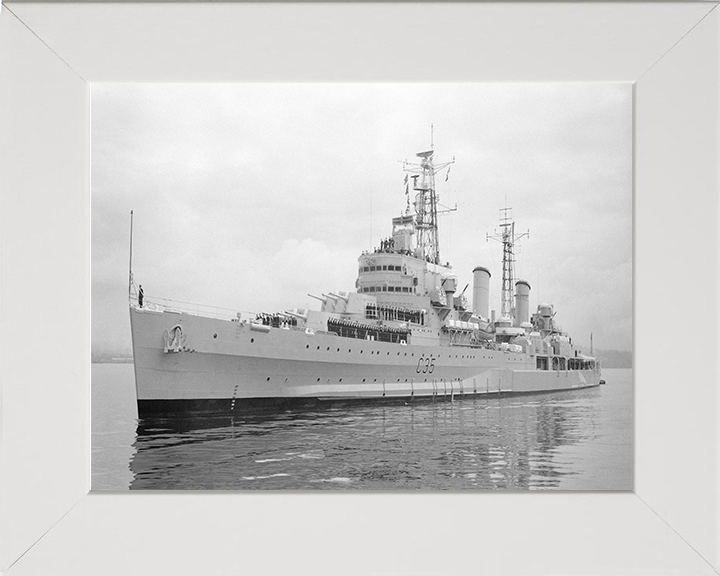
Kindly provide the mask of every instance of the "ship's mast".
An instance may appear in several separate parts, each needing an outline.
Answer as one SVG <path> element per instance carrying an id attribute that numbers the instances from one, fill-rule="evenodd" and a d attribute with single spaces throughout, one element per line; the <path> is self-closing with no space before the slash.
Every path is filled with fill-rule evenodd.
<path id="1" fill-rule="evenodd" d="M 431 125 L 431 150 L 417 153 L 416 157 L 420 158 L 420 163 L 403 162 L 403 169 L 410 174 L 413 182 L 412 188 L 416 193 L 414 205 L 417 235 L 418 257 L 436 264 L 440 262 L 438 230 L 438 197 L 435 184 L 435 175 L 452 164 L 456 160 L 438 164 L 433 164 L 434 155 L 432 129 Z"/>
<path id="2" fill-rule="evenodd" d="M 501 299 L 501 317 L 506 318 L 514 318 L 513 295 L 513 291 L 515 279 L 515 272 L 514 268 L 515 260 L 515 256 L 514 251 L 516 242 L 523 237 L 529 237 L 529 231 L 524 233 L 518 234 L 515 233 L 515 223 L 512 219 L 511 208 L 506 207 L 500 210 L 500 231 L 491 235 L 487 235 L 486 240 L 492 239 L 500 242 L 503 246 L 503 279 Z"/>

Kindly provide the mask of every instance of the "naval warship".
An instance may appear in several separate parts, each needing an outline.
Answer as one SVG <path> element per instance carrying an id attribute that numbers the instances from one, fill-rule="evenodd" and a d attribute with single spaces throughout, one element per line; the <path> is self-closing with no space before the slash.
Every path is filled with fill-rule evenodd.
<path id="1" fill-rule="evenodd" d="M 140 417 L 153 415 L 228 414 L 259 410 L 274 410 L 336 402 L 377 401 L 455 400 L 470 396 L 529 393 L 577 389 L 602 384 L 599 360 L 582 352 L 556 323 L 554 306 L 543 303 L 530 315 L 530 283 L 515 277 L 515 244 L 520 238 L 508 208 L 502 208 L 499 232 L 486 236 L 503 244 L 501 314 L 489 310 L 490 269 L 480 265 L 473 269 L 472 304 L 458 286 L 458 279 L 449 263 L 440 262 L 436 175 L 455 161 L 436 163 L 434 148 L 403 163 L 406 207 L 392 222 L 392 235 L 359 256 L 355 291 L 327 291 L 311 296 L 319 301 L 318 309 L 295 309 L 251 314 L 191 307 L 175 301 L 141 296 L 132 274 L 132 212 L 129 288 L 129 303 L 138 411 Z"/>

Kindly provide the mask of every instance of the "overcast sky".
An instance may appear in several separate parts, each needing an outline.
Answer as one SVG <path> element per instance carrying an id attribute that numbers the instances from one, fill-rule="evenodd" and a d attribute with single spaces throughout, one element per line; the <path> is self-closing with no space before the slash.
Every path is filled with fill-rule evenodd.
<path id="1" fill-rule="evenodd" d="M 518 231 L 531 231 L 519 250 L 516 274 L 532 285 L 530 304 L 533 312 L 540 301 L 555 304 L 557 322 L 581 345 L 588 343 L 592 331 L 596 348 L 632 350 L 632 113 L 630 84 L 554 84 L 297 84 L 171 85 L 93 84 L 92 101 L 92 349 L 130 349 L 127 291 L 130 209 L 135 211 L 133 272 L 147 295 L 249 311 L 272 311 L 319 305 L 306 292 L 354 291 L 358 256 L 391 234 L 391 219 L 406 207 L 401 161 L 429 148 L 432 123 L 437 162 L 456 160 L 445 183 L 445 172 L 436 179 L 441 203 L 458 211 L 440 215 L 440 256 L 452 265 L 461 289 L 472 280 L 472 267 L 482 264 L 491 270 L 491 308 L 500 311 L 501 245 L 485 239 L 498 228 L 499 208 L 512 206 Z"/>

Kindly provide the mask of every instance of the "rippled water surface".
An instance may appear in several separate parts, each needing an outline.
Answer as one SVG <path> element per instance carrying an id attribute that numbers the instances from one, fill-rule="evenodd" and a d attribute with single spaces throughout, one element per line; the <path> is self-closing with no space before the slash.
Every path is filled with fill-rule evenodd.
<path id="1" fill-rule="evenodd" d="M 632 490 L 632 370 L 603 370 L 607 385 L 586 390 L 498 398 L 468 397 L 447 401 L 357 405 L 338 408 L 311 409 L 272 415 L 172 420 L 137 420 L 132 364 L 93 364 L 93 405 L 92 490 L 158 489 L 425 490 L 515 490 L 538 489 L 584 490 Z"/>

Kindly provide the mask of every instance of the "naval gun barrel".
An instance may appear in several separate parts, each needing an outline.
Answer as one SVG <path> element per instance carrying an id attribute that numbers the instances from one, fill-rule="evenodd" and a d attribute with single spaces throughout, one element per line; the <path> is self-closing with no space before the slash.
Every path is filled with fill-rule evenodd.
<path id="1" fill-rule="evenodd" d="M 330 292 L 329 295 L 334 298 L 337 299 L 341 299 L 348 303 L 349 299 L 349 298 L 333 292 Z"/>
<path id="2" fill-rule="evenodd" d="M 322 293 L 322 295 L 323 297 L 332 299 L 336 301 L 338 300 L 338 297 L 331 292 L 330 294 Z"/>
<path id="3" fill-rule="evenodd" d="M 327 297 L 322 296 L 318 296 L 311 293 L 308 293 L 308 297 L 309 296 L 322 302 L 325 303 L 327 302 Z"/>
<path id="4" fill-rule="evenodd" d="M 307 319 L 307 315 L 305 315 L 291 311 L 285 311 L 284 314 L 286 315 L 300 319 L 305 320 Z"/>

